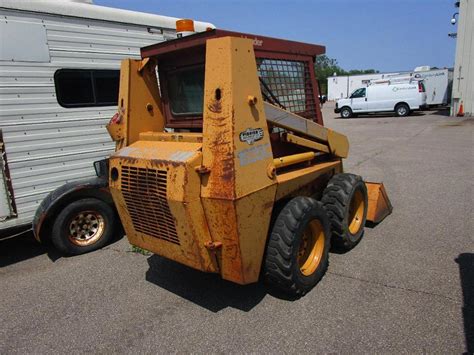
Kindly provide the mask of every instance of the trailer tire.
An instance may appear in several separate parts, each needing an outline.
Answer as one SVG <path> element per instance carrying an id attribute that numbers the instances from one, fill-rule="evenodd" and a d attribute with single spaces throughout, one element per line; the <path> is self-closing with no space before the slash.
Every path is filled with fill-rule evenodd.
<path id="1" fill-rule="evenodd" d="M 366 222 L 368 206 L 368 201 L 367 188 L 361 177 L 357 175 L 345 173 L 341 173 L 334 176 L 329 182 L 323 193 L 322 202 L 331 223 L 331 245 L 339 249 L 349 250 L 356 246 L 362 237 L 364 232 L 364 226 Z"/>
<path id="2" fill-rule="evenodd" d="M 330 245 L 330 223 L 325 210 L 320 202 L 308 197 L 295 197 L 287 203 L 279 213 L 272 227 L 267 246 L 264 263 L 264 278 L 268 284 L 294 296 L 301 297 L 313 288 L 321 279 L 327 270 Z"/>
<path id="3" fill-rule="evenodd" d="M 410 109 L 408 105 L 404 103 L 400 103 L 395 106 L 395 112 L 398 117 L 405 117 L 409 115 L 410 113 Z"/>
<path id="4" fill-rule="evenodd" d="M 114 235 L 116 215 L 112 207 L 103 201 L 95 198 L 84 198 L 75 201 L 66 206 L 57 216 L 53 224 L 51 239 L 54 246 L 63 253 L 69 255 L 77 255 L 85 253 L 101 248 L 111 241 Z"/>
<path id="5" fill-rule="evenodd" d="M 347 107 L 342 107 L 340 112 L 340 116 L 343 118 L 349 118 L 353 117 L 353 113 L 351 109 L 350 108 L 346 106 Z"/>

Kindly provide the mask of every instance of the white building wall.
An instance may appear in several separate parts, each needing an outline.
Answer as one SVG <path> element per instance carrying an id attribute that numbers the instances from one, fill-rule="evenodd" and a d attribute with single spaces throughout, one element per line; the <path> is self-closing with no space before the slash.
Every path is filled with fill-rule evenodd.
<path id="1" fill-rule="evenodd" d="M 458 27 L 457 34 L 456 55 L 453 81 L 452 98 L 452 115 L 456 115 L 459 111 L 460 104 L 463 103 L 465 115 L 474 116 L 474 0 L 461 0 L 460 2 Z"/>

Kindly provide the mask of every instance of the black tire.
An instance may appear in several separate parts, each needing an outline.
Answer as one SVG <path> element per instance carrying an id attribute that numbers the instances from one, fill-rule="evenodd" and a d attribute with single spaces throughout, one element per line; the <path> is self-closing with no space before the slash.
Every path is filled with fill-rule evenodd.
<path id="1" fill-rule="evenodd" d="M 106 203 L 98 199 L 92 198 L 85 198 L 73 202 L 66 206 L 58 215 L 54 221 L 52 231 L 51 240 L 54 246 L 60 251 L 65 254 L 72 255 L 77 255 L 85 253 L 101 248 L 111 241 L 114 235 L 116 223 L 116 214 L 112 207 Z M 70 231 L 74 228 L 74 232 Z"/>
<path id="2" fill-rule="evenodd" d="M 331 243 L 335 248 L 345 250 L 350 250 L 359 242 L 363 235 L 367 216 L 368 203 L 367 188 L 361 177 L 353 174 L 342 173 L 334 176 L 329 182 L 323 193 L 322 201 L 323 205 L 327 212 L 331 225 L 332 232 Z"/>
<path id="3" fill-rule="evenodd" d="M 300 297 L 307 293 L 321 280 L 327 270 L 330 245 L 330 223 L 321 203 L 309 197 L 295 197 L 286 204 L 276 218 L 272 228 L 267 246 L 264 263 L 264 278 L 267 283 L 291 295 Z"/>
<path id="4" fill-rule="evenodd" d="M 348 107 L 342 107 L 340 113 L 341 118 L 350 118 L 354 115 L 353 114 L 352 110 Z"/>
<path id="5" fill-rule="evenodd" d="M 398 103 L 395 108 L 395 112 L 398 117 L 405 117 L 409 115 L 410 113 L 410 109 L 408 105 L 404 103 Z"/>

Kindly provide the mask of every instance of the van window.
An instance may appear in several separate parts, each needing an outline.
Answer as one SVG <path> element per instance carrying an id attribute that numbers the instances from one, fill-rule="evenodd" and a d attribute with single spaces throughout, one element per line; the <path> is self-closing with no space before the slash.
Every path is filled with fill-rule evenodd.
<path id="1" fill-rule="evenodd" d="M 355 90 L 350 97 L 351 98 L 361 98 L 366 96 L 366 88 L 360 88 L 356 90 Z"/>
<path id="2" fill-rule="evenodd" d="M 60 105 L 67 108 L 99 106 L 117 106 L 118 98 L 120 70 L 100 70 L 78 69 L 60 69 L 56 71 L 54 76 L 57 100 Z"/>

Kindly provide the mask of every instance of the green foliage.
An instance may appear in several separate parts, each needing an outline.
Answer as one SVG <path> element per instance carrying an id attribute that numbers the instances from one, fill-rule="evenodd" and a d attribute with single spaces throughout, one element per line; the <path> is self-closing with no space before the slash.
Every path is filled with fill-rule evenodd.
<path id="1" fill-rule="evenodd" d="M 147 256 L 152 255 L 150 254 L 153 254 L 148 251 L 136 246 L 132 245 L 131 251 L 135 253 L 137 253 Z"/>
<path id="2" fill-rule="evenodd" d="M 320 84 L 322 94 L 327 94 L 327 78 L 334 75 L 340 76 L 353 75 L 368 74 L 372 74 L 379 73 L 379 71 L 373 69 L 369 69 L 361 70 L 355 69 L 347 71 L 341 68 L 338 64 L 337 60 L 329 57 L 325 55 L 321 55 L 316 58 L 315 69 L 316 77 Z"/>

